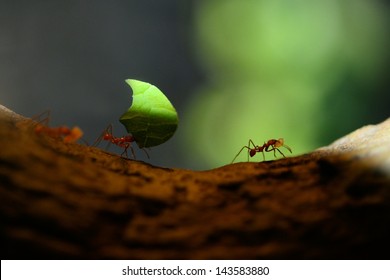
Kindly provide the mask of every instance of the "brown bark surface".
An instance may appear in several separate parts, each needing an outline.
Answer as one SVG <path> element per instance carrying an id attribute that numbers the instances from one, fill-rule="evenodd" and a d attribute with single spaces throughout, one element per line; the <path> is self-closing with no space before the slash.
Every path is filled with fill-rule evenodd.
<path id="1" fill-rule="evenodd" d="M 34 132 L 34 123 L 0 106 L 0 177 L 1 259 L 15 258 L 106 259 L 342 259 L 377 259 L 390 257 L 390 119 L 376 126 L 367 126 L 343 138 L 331 145 L 306 155 L 257 163 L 237 163 L 206 171 L 195 171 L 157 167 L 140 161 L 125 159 L 97 148 L 69 143 Z"/>

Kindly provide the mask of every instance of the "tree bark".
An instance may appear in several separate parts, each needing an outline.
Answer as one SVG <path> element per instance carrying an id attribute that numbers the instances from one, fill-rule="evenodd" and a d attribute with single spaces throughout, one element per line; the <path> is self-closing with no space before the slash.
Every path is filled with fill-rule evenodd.
<path id="1" fill-rule="evenodd" d="M 35 134 L 35 123 L 0 106 L 0 179 L 1 251 L 2 259 L 41 259 L 45 258 L 74 259 L 379 259 L 390 257 L 390 119 L 378 125 L 365 127 L 328 146 L 304 155 L 257 163 L 237 163 L 206 171 L 196 171 L 164 168 L 110 154 L 97 148 L 79 144 L 68 143 L 44 134 Z"/>

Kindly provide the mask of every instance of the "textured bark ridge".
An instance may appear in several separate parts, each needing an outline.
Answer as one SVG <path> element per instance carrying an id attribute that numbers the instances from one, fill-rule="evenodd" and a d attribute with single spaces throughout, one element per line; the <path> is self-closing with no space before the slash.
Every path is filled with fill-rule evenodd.
<path id="1" fill-rule="evenodd" d="M 206 171 L 196 171 L 156 167 L 143 162 L 123 158 L 86 145 L 66 143 L 34 132 L 34 123 L 0 106 L 0 176 L 1 258 L 150 259 L 297 259 L 390 258 L 390 119 L 378 125 L 364 127 L 326 147 L 305 155 L 260 163 L 237 163 Z"/>

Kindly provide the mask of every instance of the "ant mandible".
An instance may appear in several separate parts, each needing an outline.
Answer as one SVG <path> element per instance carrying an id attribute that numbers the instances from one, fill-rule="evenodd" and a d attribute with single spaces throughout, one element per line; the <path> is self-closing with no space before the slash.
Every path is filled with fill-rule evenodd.
<path id="1" fill-rule="evenodd" d="M 238 153 L 234 158 L 231 163 L 233 163 L 238 156 L 239 156 L 242 151 L 245 147 L 248 151 L 248 162 L 249 160 L 249 156 L 252 157 L 257 153 L 262 153 L 263 157 L 263 161 L 265 160 L 265 156 L 264 151 L 269 152 L 273 151 L 274 153 L 274 157 L 276 157 L 276 149 L 284 158 L 285 156 L 279 148 L 281 147 L 285 147 L 291 153 L 293 152 L 292 151 L 290 147 L 284 144 L 284 139 L 282 138 L 278 138 L 280 139 L 271 139 L 266 142 L 261 146 L 257 145 L 255 145 L 253 141 L 250 138 L 247 146 L 243 146 Z M 253 147 L 252 149 L 250 146 L 251 144 Z"/>
<path id="2" fill-rule="evenodd" d="M 127 153 L 128 148 L 130 148 L 133 158 L 136 158 L 134 150 L 132 146 L 131 147 L 132 142 L 135 142 L 135 138 L 131 135 L 121 136 L 123 137 L 117 137 L 113 136 L 113 131 L 111 123 L 102 133 L 92 146 L 96 146 L 103 140 L 118 146 L 122 148 L 124 148 L 124 150 L 121 155 L 122 157 L 125 153 L 127 159 L 128 157 L 128 151 Z M 148 158 L 149 158 L 149 154 L 145 151 L 147 150 L 141 149 L 144 151 Z"/>
<path id="3" fill-rule="evenodd" d="M 83 132 L 80 128 L 76 126 L 70 129 L 70 128 L 66 126 L 52 127 L 48 127 L 48 125 L 50 118 L 50 111 L 46 111 L 36 117 L 32 118 L 34 119 L 38 119 L 38 123 L 36 125 L 34 129 L 35 133 L 40 134 L 42 133 L 50 137 L 55 138 L 62 138 L 65 143 L 73 143 L 80 139 L 82 137 L 83 133 Z M 44 117 L 43 120 L 39 120 L 43 117 Z"/>

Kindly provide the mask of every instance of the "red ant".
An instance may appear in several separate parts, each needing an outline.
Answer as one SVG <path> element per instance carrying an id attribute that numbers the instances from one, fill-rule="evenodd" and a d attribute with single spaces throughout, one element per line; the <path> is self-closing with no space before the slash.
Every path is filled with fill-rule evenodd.
<path id="1" fill-rule="evenodd" d="M 81 138 L 83 134 L 83 132 L 80 128 L 76 126 L 71 129 L 66 126 L 54 127 L 49 127 L 47 126 L 49 122 L 50 118 L 50 111 L 45 111 L 45 112 L 32 119 L 38 119 L 38 120 L 44 116 L 45 116 L 43 120 L 38 122 L 35 127 L 34 129 L 35 133 L 40 134 L 42 133 L 48 135 L 49 137 L 56 138 L 62 138 L 65 143 L 71 143 L 75 142 Z"/>
<path id="2" fill-rule="evenodd" d="M 293 152 L 292 151 L 290 147 L 284 144 L 284 139 L 282 138 L 277 139 L 279 140 L 273 139 L 271 139 L 266 142 L 261 146 L 255 145 L 251 139 L 249 141 L 247 146 L 242 147 L 240 151 L 238 153 L 234 158 L 231 163 L 235 162 L 234 161 L 245 148 L 248 149 L 248 162 L 249 160 L 249 156 L 252 157 L 257 153 L 261 152 L 263 156 L 263 162 L 265 159 L 264 151 L 269 152 L 273 151 L 274 153 L 274 157 L 276 157 L 276 150 L 284 157 L 286 156 L 281 152 L 279 148 L 281 147 L 285 147 L 291 153 Z M 253 147 L 252 149 L 250 146 L 251 144 Z"/>
<path id="3" fill-rule="evenodd" d="M 136 158 L 133 147 L 131 145 L 132 142 L 135 142 L 135 138 L 131 135 L 121 136 L 123 137 L 117 137 L 113 136 L 112 127 L 111 123 L 102 133 L 92 146 L 96 146 L 102 141 L 100 140 L 108 141 L 108 142 L 116 145 L 122 148 L 124 148 L 124 150 L 121 155 L 122 157 L 125 153 L 126 154 L 126 158 L 128 158 L 128 154 L 127 151 L 130 147 L 133 158 Z M 149 155 L 143 148 L 143 150 L 149 159 Z"/>

